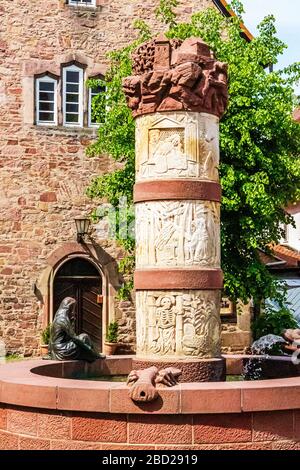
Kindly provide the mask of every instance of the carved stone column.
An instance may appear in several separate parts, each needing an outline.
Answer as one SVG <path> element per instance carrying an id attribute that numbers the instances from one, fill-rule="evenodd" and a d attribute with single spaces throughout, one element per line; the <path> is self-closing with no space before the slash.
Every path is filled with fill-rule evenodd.
<path id="1" fill-rule="evenodd" d="M 220 263 L 220 204 L 221 194 L 218 171 L 219 159 L 219 119 L 227 106 L 227 66 L 214 59 L 207 45 L 200 39 L 191 38 L 183 42 L 160 37 L 155 40 L 141 45 L 133 56 L 135 76 L 126 78 L 123 85 L 128 104 L 136 118 L 136 182 L 134 192 L 136 208 L 136 270 L 135 275 L 137 334 L 137 355 L 134 368 L 172 365 L 183 370 L 183 381 L 222 380 L 224 376 L 224 361 L 220 356 L 220 295 L 223 279 Z"/>

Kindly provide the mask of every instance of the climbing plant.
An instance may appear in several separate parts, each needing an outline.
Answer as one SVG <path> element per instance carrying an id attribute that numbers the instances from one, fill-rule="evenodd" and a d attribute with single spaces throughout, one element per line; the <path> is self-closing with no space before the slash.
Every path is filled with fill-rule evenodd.
<path id="1" fill-rule="evenodd" d="M 200 37 L 209 44 L 218 60 L 229 63 L 229 106 L 220 124 L 220 175 L 223 194 L 221 212 L 222 265 L 225 277 L 224 286 L 226 294 L 233 299 L 239 298 L 245 301 L 251 297 L 256 301 L 267 297 L 279 299 L 284 298 L 278 282 L 261 262 L 258 249 L 269 251 L 270 243 L 278 243 L 283 233 L 283 225 L 292 223 L 292 218 L 283 209 L 300 196 L 300 126 L 291 120 L 295 102 L 293 86 L 300 77 L 300 63 L 296 63 L 282 70 L 270 71 L 269 65 L 276 65 L 286 46 L 276 35 L 275 20 L 271 14 L 260 23 L 256 37 L 250 43 L 242 36 L 240 27 L 243 11 L 242 3 L 237 0 L 232 1 L 231 6 L 237 15 L 226 19 L 213 7 L 192 15 L 190 22 L 180 23 L 176 21 L 175 9 L 180 2 L 176 0 L 160 0 L 156 14 L 166 25 L 167 37 L 184 39 L 193 36 Z M 100 114 L 105 112 L 104 124 L 99 128 L 98 140 L 88 148 L 88 155 L 109 154 L 114 160 L 122 164 L 117 170 L 94 179 L 88 190 L 89 196 L 104 198 L 117 207 L 120 196 L 125 196 L 131 204 L 134 179 L 134 140 L 135 128 L 134 121 L 126 104 L 122 88 L 122 78 L 131 75 L 131 53 L 139 43 L 157 34 L 147 24 L 140 20 L 135 25 L 139 32 L 139 39 L 122 50 L 114 51 L 109 54 L 111 65 L 105 80 L 106 94 L 99 97 L 97 106 Z M 134 239 L 128 238 L 121 240 L 131 255 L 134 250 Z M 128 218 L 130 223 L 134 215 L 129 210 Z"/>

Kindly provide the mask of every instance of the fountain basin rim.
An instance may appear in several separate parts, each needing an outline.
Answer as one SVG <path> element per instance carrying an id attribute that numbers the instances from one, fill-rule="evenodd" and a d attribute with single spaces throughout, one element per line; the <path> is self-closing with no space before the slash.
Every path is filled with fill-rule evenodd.
<path id="1" fill-rule="evenodd" d="M 102 382 L 70 379 L 39 375 L 55 368 L 59 371 L 75 368 L 82 366 L 82 361 L 63 361 L 25 360 L 21 362 L 0 366 L 0 403 L 27 407 L 86 412 L 130 414 L 173 414 L 212 413 L 239 413 L 253 411 L 266 411 L 296 409 L 300 409 L 300 377 L 247 382 L 219 382 L 183 383 L 171 388 L 159 387 L 159 398 L 156 402 L 140 405 L 133 403 L 129 397 L 128 388 L 124 382 Z M 122 367 L 124 372 L 130 369 L 131 363 L 134 356 L 110 356 L 102 363 L 114 373 Z M 238 356 L 241 358 L 250 356 Z"/>

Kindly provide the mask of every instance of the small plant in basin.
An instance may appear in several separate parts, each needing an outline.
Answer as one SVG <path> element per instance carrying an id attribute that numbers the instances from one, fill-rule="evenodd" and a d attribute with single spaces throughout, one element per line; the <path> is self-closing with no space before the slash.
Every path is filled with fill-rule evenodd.
<path id="1" fill-rule="evenodd" d="M 41 345 L 40 343 L 41 355 L 43 356 L 48 354 L 49 350 L 50 334 L 51 328 L 51 324 L 48 324 L 41 334 Z"/>
<path id="2" fill-rule="evenodd" d="M 106 338 L 104 344 L 104 354 L 109 355 L 113 355 L 115 352 L 118 346 L 118 324 L 115 320 L 114 322 L 109 323 L 107 331 Z"/>

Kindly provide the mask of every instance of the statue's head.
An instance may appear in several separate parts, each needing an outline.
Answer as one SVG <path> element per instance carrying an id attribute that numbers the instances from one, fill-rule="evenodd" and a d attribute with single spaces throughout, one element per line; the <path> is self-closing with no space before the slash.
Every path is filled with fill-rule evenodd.
<path id="1" fill-rule="evenodd" d="M 66 311 L 70 319 L 74 317 L 76 300 L 74 298 L 70 297 L 65 297 L 67 298 L 64 298 L 59 307 L 58 311 L 64 310 L 65 311 Z"/>

